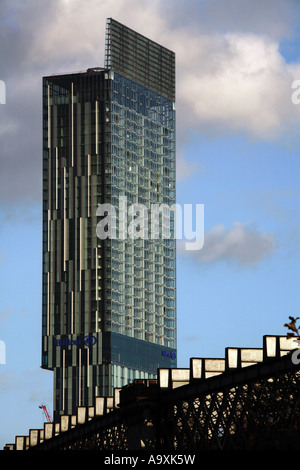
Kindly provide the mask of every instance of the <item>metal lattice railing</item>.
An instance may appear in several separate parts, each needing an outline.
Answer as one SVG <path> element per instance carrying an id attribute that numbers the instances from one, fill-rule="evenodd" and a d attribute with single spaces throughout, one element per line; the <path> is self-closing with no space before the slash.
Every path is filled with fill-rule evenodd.
<path id="1" fill-rule="evenodd" d="M 252 380 L 223 388 L 209 393 L 196 394 L 169 404 L 163 404 L 162 413 L 163 428 L 161 439 L 163 449 L 175 450 L 206 450 L 245 449 L 288 448 L 296 442 L 300 445 L 300 372 L 291 371 L 286 373 Z"/>
<path id="2" fill-rule="evenodd" d="M 100 427 L 83 435 L 74 438 L 70 441 L 60 444 L 57 448 L 60 450 L 107 450 L 105 451 L 114 450 L 128 450 L 127 441 L 126 428 L 121 422 L 112 426 Z"/>

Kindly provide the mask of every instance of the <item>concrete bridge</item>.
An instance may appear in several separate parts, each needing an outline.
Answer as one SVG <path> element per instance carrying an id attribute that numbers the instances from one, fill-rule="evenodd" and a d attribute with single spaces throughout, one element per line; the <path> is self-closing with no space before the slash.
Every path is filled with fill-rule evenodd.
<path id="1" fill-rule="evenodd" d="M 5 450 L 101 450 L 105 451 L 118 450 L 146 450 L 175 452 L 184 451 L 239 449 L 300 448 L 300 366 L 292 353 L 298 351 L 298 344 L 292 339 L 281 336 L 265 335 L 263 339 L 261 348 L 226 347 L 223 358 L 191 358 L 189 368 L 181 369 L 158 369 L 157 380 L 137 380 L 121 389 L 115 389 L 113 397 L 96 397 L 95 407 L 78 407 L 76 416 L 61 416 L 59 422 L 45 423 L 43 429 L 30 429 L 27 436 L 16 436 L 14 443 L 5 445 Z"/>

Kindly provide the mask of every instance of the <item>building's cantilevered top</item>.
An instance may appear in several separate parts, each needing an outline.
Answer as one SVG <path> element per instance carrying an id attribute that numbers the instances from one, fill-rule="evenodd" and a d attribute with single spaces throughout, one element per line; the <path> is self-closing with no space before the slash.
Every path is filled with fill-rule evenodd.
<path id="1" fill-rule="evenodd" d="M 175 102 L 175 53 L 114 20 L 109 17 L 106 24 L 105 67 L 112 70 L 141 85 Z"/>

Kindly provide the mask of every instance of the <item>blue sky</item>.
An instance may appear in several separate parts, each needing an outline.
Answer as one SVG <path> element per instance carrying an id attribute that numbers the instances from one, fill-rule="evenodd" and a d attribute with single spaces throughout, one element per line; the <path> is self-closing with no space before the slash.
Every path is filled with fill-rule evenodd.
<path id="1" fill-rule="evenodd" d="M 0 448 L 20 434 L 28 434 L 28 429 L 43 426 L 44 418 L 38 406 L 46 402 L 51 414 L 53 375 L 40 369 L 41 319 L 41 162 L 41 77 L 46 74 L 84 70 L 89 67 L 103 65 L 105 19 L 110 16 L 176 52 L 177 81 L 177 203 L 204 204 L 205 237 L 203 249 L 196 253 L 177 249 L 178 367 L 189 367 L 189 357 L 223 357 L 226 346 L 261 347 L 264 334 L 286 334 L 283 325 L 289 315 L 299 316 L 300 238 L 299 137 L 300 107 L 291 102 L 292 82 L 300 77 L 300 2 L 287 0 L 228 0 L 225 7 L 223 1 L 143 0 L 86 0 L 83 7 L 78 0 L 3 0 L 0 7 L 0 78 L 6 82 L 6 105 L 0 105 L 0 339 L 6 343 L 6 364 L 0 364 Z"/>

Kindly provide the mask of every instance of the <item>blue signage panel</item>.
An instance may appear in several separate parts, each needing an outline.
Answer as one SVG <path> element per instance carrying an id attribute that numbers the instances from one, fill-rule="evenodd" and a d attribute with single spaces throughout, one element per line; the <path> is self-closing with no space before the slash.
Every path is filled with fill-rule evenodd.
<path id="1" fill-rule="evenodd" d="M 85 336 L 81 338 L 73 339 L 66 338 L 56 339 L 56 346 L 64 347 L 69 346 L 74 346 L 72 345 L 79 346 L 92 346 L 96 344 L 98 339 L 94 336 L 90 334 Z"/>
<path id="2" fill-rule="evenodd" d="M 175 352 L 171 351 L 172 352 L 166 351 L 162 351 L 162 356 L 171 358 L 172 359 L 176 359 L 176 355 Z"/>

